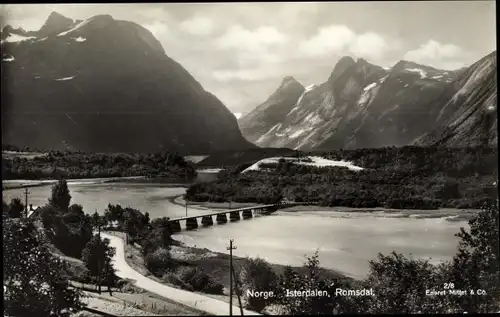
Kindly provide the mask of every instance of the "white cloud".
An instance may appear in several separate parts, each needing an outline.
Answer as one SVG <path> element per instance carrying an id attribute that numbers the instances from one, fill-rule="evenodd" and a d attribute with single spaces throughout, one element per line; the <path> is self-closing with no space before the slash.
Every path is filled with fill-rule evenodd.
<path id="1" fill-rule="evenodd" d="M 343 50 L 355 40 L 356 36 L 354 32 L 347 27 L 342 25 L 334 25 L 321 28 L 318 33 L 309 39 L 300 43 L 299 46 L 299 51 L 311 57 L 326 55 L 339 52 Z"/>
<path id="2" fill-rule="evenodd" d="M 432 39 L 422 45 L 417 49 L 409 51 L 404 55 L 404 59 L 410 61 L 435 67 L 453 70 L 465 66 L 463 62 L 464 58 L 467 53 L 457 46 L 452 44 L 442 44 Z"/>
<path id="3" fill-rule="evenodd" d="M 383 57 L 383 53 L 388 49 L 388 45 L 385 39 L 377 34 L 373 33 L 366 33 L 357 37 L 354 42 L 350 46 L 350 50 L 354 55 L 365 58 L 375 59 L 379 59 Z"/>
<path id="4" fill-rule="evenodd" d="M 372 32 L 357 34 L 345 25 L 331 25 L 322 28 L 313 36 L 306 40 L 302 41 L 299 45 L 298 51 L 306 57 L 319 57 L 337 55 L 353 55 L 356 57 L 372 59 L 382 59 L 384 54 L 389 50 L 396 49 L 396 41 L 390 39 L 386 39 L 380 35 Z M 394 45 L 389 45 L 389 42 L 394 42 Z"/>
<path id="5" fill-rule="evenodd" d="M 248 80 L 250 81 L 266 79 L 268 74 L 262 72 L 260 69 L 236 69 L 234 70 L 217 70 L 213 72 L 213 75 L 218 81 L 225 82 L 231 81 L 235 79 L 242 80 Z"/>
<path id="6" fill-rule="evenodd" d="M 261 64 L 260 67 L 243 68 L 235 69 L 221 69 L 213 71 L 213 77 L 217 80 L 221 82 L 230 82 L 234 80 L 251 81 L 259 81 L 266 80 L 272 78 L 281 78 L 282 76 L 280 69 L 279 64 Z"/>
<path id="7" fill-rule="evenodd" d="M 280 32 L 274 27 L 264 26 L 258 28 L 254 30 L 248 30 L 239 25 L 235 25 L 230 27 L 223 35 L 216 40 L 216 46 L 220 49 L 234 49 L 250 51 L 262 51 L 270 47 L 283 45 L 289 42 L 289 37 L 286 35 Z"/>
<path id="8" fill-rule="evenodd" d="M 207 35 L 211 34 L 214 30 L 214 24 L 212 19 L 206 17 L 198 16 L 193 17 L 193 18 L 183 21 L 180 25 L 181 30 L 187 33 L 195 35 Z"/>

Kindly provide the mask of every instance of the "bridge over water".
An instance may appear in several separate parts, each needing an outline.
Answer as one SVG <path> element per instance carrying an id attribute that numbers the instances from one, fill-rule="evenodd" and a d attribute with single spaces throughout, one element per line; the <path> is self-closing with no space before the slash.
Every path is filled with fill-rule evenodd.
<path id="1" fill-rule="evenodd" d="M 215 222 L 219 224 L 224 224 L 230 222 L 238 221 L 242 219 L 246 220 L 258 216 L 268 215 L 274 213 L 280 208 L 287 207 L 291 205 L 295 205 L 298 203 L 280 203 L 276 204 L 260 205 L 256 206 L 218 211 L 171 219 L 169 221 L 170 228 L 172 232 L 178 232 L 182 230 L 181 222 L 185 222 L 184 228 L 190 231 L 199 227 L 198 220 L 201 217 L 201 225 L 206 227 L 214 224 L 214 215 L 215 217 Z M 229 222 L 228 219 L 228 214 L 229 216 Z"/>

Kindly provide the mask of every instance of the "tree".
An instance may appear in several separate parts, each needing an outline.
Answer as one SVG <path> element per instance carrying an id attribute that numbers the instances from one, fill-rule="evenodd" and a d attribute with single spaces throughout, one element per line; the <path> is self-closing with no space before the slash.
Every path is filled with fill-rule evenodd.
<path id="1" fill-rule="evenodd" d="M 115 249 L 109 246 L 110 241 L 107 239 L 102 240 L 98 235 L 94 235 L 92 239 L 87 244 L 82 253 L 82 259 L 89 271 L 90 276 L 98 280 L 99 286 L 101 281 L 107 282 L 109 288 L 115 285 L 116 279 L 115 271 L 111 263 L 111 259 L 115 254 Z"/>
<path id="2" fill-rule="evenodd" d="M 65 264 L 62 260 L 53 256 L 47 248 L 43 236 L 36 228 L 32 222 L 26 219 L 13 220 L 9 219 L 3 224 L 3 249 L 4 271 L 3 277 L 4 287 L 4 316 L 69 316 L 79 311 L 83 306 L 80 300 L 80 293 L 73 289 L 68 288 L 68 282 Z"/>
<path id="3" fill-rule="evenodd" d="M 25 206 L 24 206 L 19 198 L 15 198 L 11 200 L 9 207 L 9 217 L 12 218 L 21 218 L 21 217 L 24 212 Z"/>
<path id="4" fill-rule="evenodd" d="M 143 256 L 153 252 L 159 248 L 164 248 L 169 249 L 172 241 L 171 237 L 171 233 L 168 222 L 169 218 L 165 217 L 153 220 L 150 226 L 151 228 L 144 238 L 141 244 L 142 246 L 142 250 Z"/>
<path id="5" fill-rule="evenodd" d="M 453 281 L 455 289 L 461 289 L 474 290 L 481 289 L 486 291 L 486 295 L 478 296 L 458 296 L 451 299 L 450 309 L 457 311 L 478 312 L 482 312 L 486 313 L 497 312 L 500 308 L 500 267 L 499 222 L 498 201 L 484 206 L 481 212 L 474 218 L 469 221 L 470 232 L 461 227 L 459 234 L 456 234 L 460 239 L 458 251 L 448 267 L 445 268 L 445 280 Z"/>
<path id="6" fill-rule="evenodd" d="M 316 290 L 325 292 L 328 294 L 335 294 L 335 288 L 351 289 L 353 288 L 350 281 L 343 279 L 333 279 L 321 277 L 318 252 L 316 251 L 314 255 L 307 257 L 307 261 L 304 265 L 306 272 L 302 274 L 298 274 L 290 267 L 285 268 L 284 272 L 279 278 L 276 302 L 284 311 L 281 313 L 295 315 L 300 314 L 311 315 L 339 313 L 362 313 L 364 309 L 360 305 L 363 301 L 356 301 L 354 297 L 332 296 L 287 296 L 287 290 L 296 290 L 300 291 L 309 290 Z"/>
<path id="7" fill-rule="evenodd" d="M 247 307 L 260 313 L 270 302 L 269 298 L 253 296 L 248 296 L 246 291 L 251 291 L 256 292 L 276 290 L 278 278 L 269 264 L 264 260 L 260 258 L 251 259 L 249 257 L 242 268 L 240 273 L 241 289 L 244 293 L 246 297 Z"/>
<path id="8" fill-rule="evenodd" d="M 9 217 L 9 211 L 10 213 L 9 205 L 4 201 L 2 201 L 2 213 L 3 219 L 5 219 Z"/>
<path id="9" fill-rule="evenodd" d="M 150 253 L 149 253 L 144 257 L 144 261 L 146 266 L 151 273 L 161 275 L 165 272 L 164 271 L 173 267 L 173 263 L 171 255 L 169 249 L 161 247 Z"/>
<path id="10" fill-rule="evenodd" d="M 421 260 L 408 259 L 404 255 L 393 252 L 388 256 L 379 254 L 377 259 L 369 262 L 370 268 L 369 275 L 366 282 L 369 287 L 373 288 L 375 296 L 371 297 L 367 308 L 368 312 L 378 314 L 382 313 L 397 314 L 428 313 L 434 313 L 439 312 L 437 302 L 432 300 L 433 298 L 426 295 L 425 290 L 429 290 L 434 289 L 442 284 L 437 268 L 427 261 Z"/>
<path id="11" fill-rule="evenodd" d="M 60 180 L 55 184 L 53 185 L 51 193 L 51 197 L 49 199 L 49 204 L 67 213 L 71 200 L 71 196 L 67 184 L 66 180 Z"/>
<path id="12" fill-rule="evenodd" d="M 146 212 L 144 216 L 144 223 L 146 227 L 149 227 L 150 223 L 150 216 L 148 212 Z"/>
<path id="13" fill-rule="evenodd" d="M 138 222 L 137 216 L 135 212 L 125 212 L 124 230 L 127 235 L 127 243 L 133 243 L 138 233 Z"/>

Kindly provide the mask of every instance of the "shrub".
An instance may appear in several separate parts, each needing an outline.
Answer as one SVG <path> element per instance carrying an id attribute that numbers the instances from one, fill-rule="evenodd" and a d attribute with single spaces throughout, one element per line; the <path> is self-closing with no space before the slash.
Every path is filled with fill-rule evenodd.
<path id="1" fill-rule="evenodd" d="M 147 269 L 154 274 L 163 274 L 167 270 L 173 268 L 173 262 L 169 250 L 165 248 L 160 247 L 153 252 L 146 255 L 144 259 Z"/>
<path id="2" fill-rule="evenodd" d="M 188 285 L 192 290 L 197 291 L 213 294 L 223 294 L 223 290 L 224 288 L 222 284 L 216 281 L 202 270 L 201 268 L 195 267 L 181 267 L 177 273 L 178 279 L 184 284 Z"/>
<path id="3" fill-rule="evenodd" d="M 260 312 L 265 308 L 270 301 L 270 298 L 266 299 L 262 297 L 255 297 L 247 296 L 247 290 L 258 292 L 261 291 L 271 291 L 276 289 L 278 279 L 271 266 L 264 260 L 260 258 L 251 259 L 249 257 L 243 266 L 242 266 L 240 274 L 240 279 L 242 286 L 241 290 L 245 295 L 248 308 Z"/>

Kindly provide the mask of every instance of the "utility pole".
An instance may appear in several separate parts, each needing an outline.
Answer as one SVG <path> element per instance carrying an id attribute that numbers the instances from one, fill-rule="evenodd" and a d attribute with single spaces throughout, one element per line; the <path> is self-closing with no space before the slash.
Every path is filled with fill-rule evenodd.
<path id="1" fill-rule="evenodd" d="M 234 266 L 232 269 L 232 273 L 235 283 L 236 292 L 238 299 L 240 310 L 241 316 L 244 316 L 244 314 L 241 301 L 240 292 L 239 283 L 237 277 L 235 273 Z"/>
<path id="2" fill-rule="evenodd" d="M 185 196 L 185 206 L 186 218 L 188 215 L 188 210 L 187 203 L 188 205 L 187 199 Z"/>
<path id="3" fill-rule="evenodd" d="M 96 224 L 98 228 L 98 293 L 101 294 L 101 238 L 100 234 L 101 228 L 100 219 L 96 219 Z M 95 211 L 97 214 L 97 209 Z"/>
<path id="4" fill-rule="evenodd" d="M 28 195 L 31 193 L 28 190 L 28 188 L 25 188 L 25 216 L 27 219 L 28 215 Z"/>
<path id="5" fill-rule="evenodd" d="M 236 249 L 235 245 L 234 247 L 233 244 L 233 239 L 230 239 L 230 244 L 228 248 L 226 249 L 230 251 L 230 273 L 229 271 L 230 277 L 229 283 L 230 295 L 230 301 L 229 306 L 230 304 L 229 311 L 229 315 L 232 316 L 232 308 L 233 287 L 232 283 L 233 275 L 233 271 L 232 254 L 232 250 Z"/>

